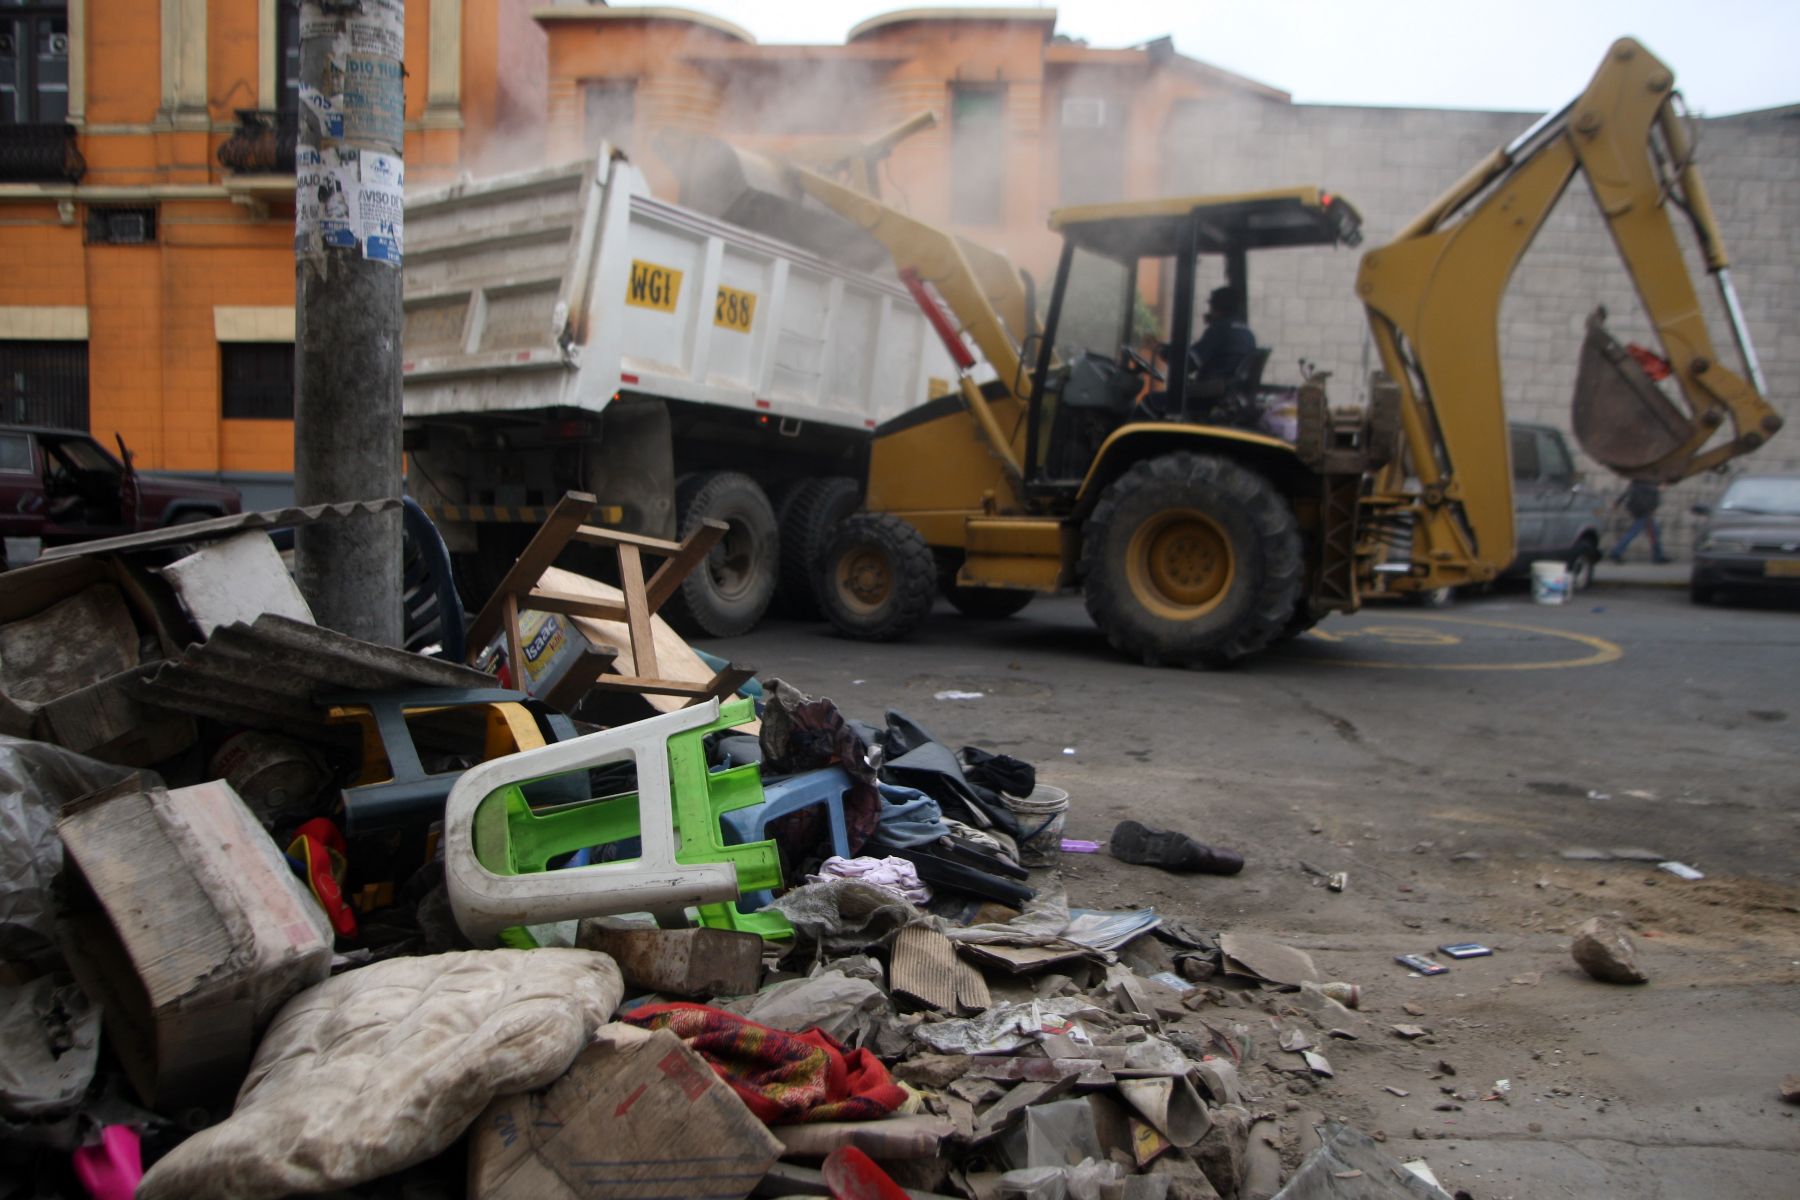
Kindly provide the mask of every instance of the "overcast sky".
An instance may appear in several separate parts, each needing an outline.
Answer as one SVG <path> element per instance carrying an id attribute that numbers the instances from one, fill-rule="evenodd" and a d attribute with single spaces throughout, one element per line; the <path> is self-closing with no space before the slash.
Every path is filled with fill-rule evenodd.
<path id="1" fill-rule="evenodd" d="M 1614 37 L 1634 35 L 1671 66 L 1692 108 L 1711 116 L 1800 102 L 1800 75 L 1793 66 L 1800 43 L 1800 0 L 1399 0 L 1065 0 L 1056 7 L 1059 31 L 1105 47 L 1127 46 L 1170 34 L 1182 53 L 1289 91 L 1300 102 L 1537 110 L 1557 107 L 1580 91 Z M 908 7 L 957 7 L 903 0 L 674 0 L 739 24 L 764 42 L 841 43 L 849 28 L 869 16 Z M 614 0 L 622 8 L 639 0 Z"/>

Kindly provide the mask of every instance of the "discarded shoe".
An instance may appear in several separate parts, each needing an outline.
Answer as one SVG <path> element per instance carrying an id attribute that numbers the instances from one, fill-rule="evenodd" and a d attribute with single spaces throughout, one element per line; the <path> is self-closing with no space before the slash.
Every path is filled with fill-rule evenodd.
<path id="1" fill-rule="evenodd" d="M 1233 851 L 1206 846 L 1188 835 L 1175 831 L 1153 829 L 1134 820 L 1125 820 L 1116 825 L 1109 842 L 1110 853 L 1119 860 L 1140 865 L 1149 865 L 1176 872 L 1199 872 L 1227 875 L 1239 873 L 1244 865 L 1243 856 Z"/>

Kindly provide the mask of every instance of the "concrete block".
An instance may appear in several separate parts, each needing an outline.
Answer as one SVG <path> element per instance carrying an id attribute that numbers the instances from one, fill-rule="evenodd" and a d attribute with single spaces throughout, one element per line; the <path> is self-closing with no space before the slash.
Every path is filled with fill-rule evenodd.
<path id="1" fill-rule="evenodd" d="M 315 619 L 268 535 L 258 529 L 208 544 L 160 571 L 174 589 L 182 604 L 204 637 L 210 637 L 215 627 L 240 622 L 249 623 L 266 612 L 310 623 Z"/>
<path id="2" fill-rule="evenodd" d="M 635 988 L 678 995 L 703 997 L 746 995 L 756 991 L 761 981 L 763 940 L 755 934 L 714 928 L 664 929 L 623 927 L 600 919 L 582 920 L 577 933 L 577 947 L 608 954 L 616 962 L 626 983 Z"/>

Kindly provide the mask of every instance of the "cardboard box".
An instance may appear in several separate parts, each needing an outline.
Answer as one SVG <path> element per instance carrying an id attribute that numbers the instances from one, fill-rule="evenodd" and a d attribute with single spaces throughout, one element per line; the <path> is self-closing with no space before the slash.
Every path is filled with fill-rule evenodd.
<path id="1" fill-rule="evenodd" d="M 154 665 L 122 672 L 52 700 L 38 712 L 36 730 L 40 738 L 85 756 L 125 766 L 151 766 L 182 752 L 198 740 L 197 726 L 192 716 L 139 702 L 134 687 L 143 673 L 154 669 Z"/>
<path id="2" fill-rule="evenodd" d="M 469 1133 L 469 1200 L 727 1200 L 748 1195 L 780 1155 L 783 1146 L 699 1055 L 666 1030 L 648 1034 L 625 1027 L 620 1039 L 604 1038 L 578 1057 L 568 1072 L 545 1090 L 495 1100 Z"/>
<path id="3" fill-rule="evenodd" d="M 127 731 L 136 719 L 121 688 L 88 694 L 61 711 L 56 730 L 45 721 L 46 706 L 89 689 L 130 680 L 150 637 L 161 656 L 174 655 L 193 634 L 167 586 L 115 556 L 70 558 L 38 563 L 7 573 L 0 594 L 0 733 L 52 741 L 95 757 L 108 757 L 100 748 L 116 740 L 136 741 L 135 749 L 111 760 L 135 766 L 158 760 L 142 757 L 151 746 L 174 754 L 191 742 L 192 720 L 177 725 L 166 721 L 141 738 L 130 739 Z M 82 714 L 92 715 L 97 724 L 82 726 Z"/>
<path id="4" fill-rule="evenodd" d="M 258 1038 L 279 1007 L 293 994 L 327 977 L 332 953 L 331 934 L 323 912 L 291 872 L 281 852 L 228 784 L 217 781 L 173 791 L 122 786 L 69 804 L 58 828 L 77 887 L 60 939 L 77 980 L 105 1008 L 104 1030 L 144 1103 L 163 1111 L 230 1097 L 242 1080 Z"/>

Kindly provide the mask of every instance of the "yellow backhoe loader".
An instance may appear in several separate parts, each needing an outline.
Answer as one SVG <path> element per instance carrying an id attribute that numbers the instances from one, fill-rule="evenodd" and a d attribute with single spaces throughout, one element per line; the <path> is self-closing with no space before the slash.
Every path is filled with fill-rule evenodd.
<path id="1" fill-rule="evenodd" d="M 878 429 L 871 449 L 864 512 L 841 524 L 818 560 L 822 608 L 842 633 L 866 639 L 900 638 L 926 617 L 940 582 L 965 612 L 1010 613 L 1036 595 L 1080 586 L 1092 618 L 1119 650 L 1153 664 L 1222 665 L 1243 658 L 1375 593 L 1421 591 L 1492 580 L 1514 559 L 1513 496 L 1499 362 L 1498 309 L 1511 272 L 1576 172 L 1583 172 L 1661 343 L 1681 405 L 1675 404 L 1595 317 L 1582 351 L 1573 428 L 1590 455 L 1624 476 L 1672 482 L 1755 449 L 1782 424 L 1768 403 L 1670 70 L 1628 38 L 1614 44 L 1583 95 L 1483 160 L 1386 245 L 1365 252 L 1356 283 L 1382 364 L 1360 408 L 1330 408 L 1318 375 L 1298 387 L 1291 437 L 1252 427 L 1261 361 L 1252 355 L 1229 380 L 1203 380 L 1188 368 L 1199 260 L 1220 257 L 1229 286 L 1245 294 L 1251 253 L 1303 245 L 1357 245 L 1361 220 L 1348 202 L 1317 188 L 1065 208 L 1049 218 L 1064 245 L 1041 329 L 1028 282 L 1003 258 L 896 209 L 874 195 L 875 163 L 903 130 L 863 149 L 785 164 L 692 138 L 672 153 L 744 216 L 812 212 L 819 234 L 840 237 L 844 221 L 882 244 L 962 369 L 955 391 Z M 1672 224 L 1675 210 L 1688 220 L 1719 291 L 1743 369 L 1735 373 L 1717 357 Z M 1173 281 L 1166 372 L 1132 338 L 1139 269 L 1153 260 Z M 979 385 L 974 346 L 993 374 Z"/>

